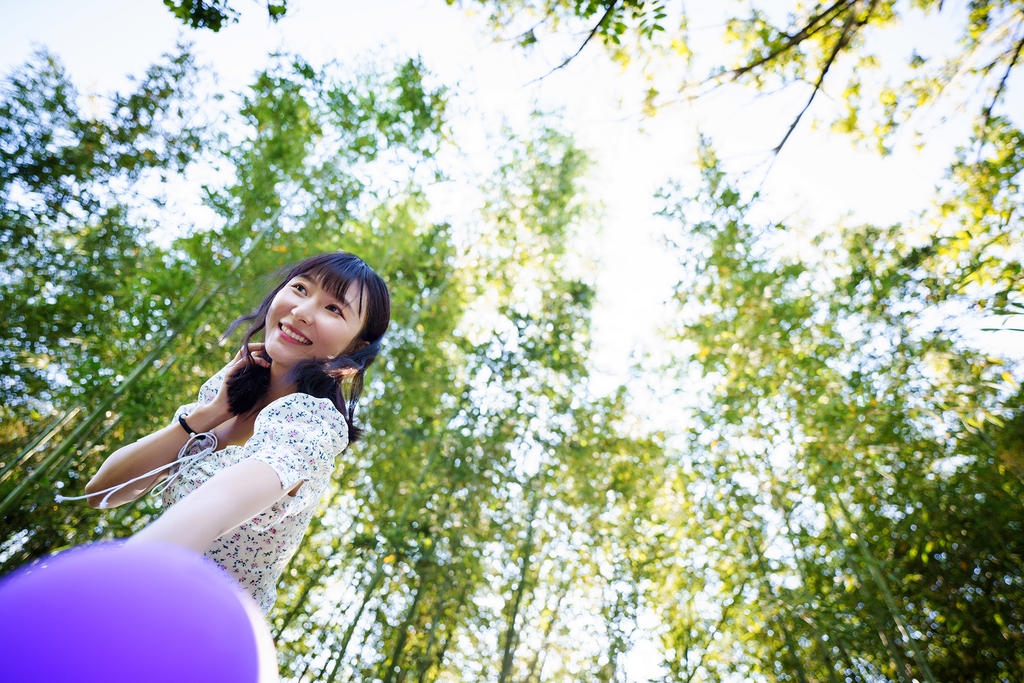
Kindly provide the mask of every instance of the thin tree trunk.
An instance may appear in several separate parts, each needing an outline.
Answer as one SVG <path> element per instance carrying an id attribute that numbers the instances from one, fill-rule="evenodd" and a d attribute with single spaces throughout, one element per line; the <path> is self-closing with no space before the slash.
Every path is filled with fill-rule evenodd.
<path id="1" fill-rule="evenodd" d="M 522 563 L 518 583 L 516 588 L 505 634 L 501 670 L 498 678 L 499 683 L 505 683 L 511 671 L 516 639 L 516 623 L 523 596 L 525 591 L 532 552 L 533 537 L 535 529 L 534 522 L 540 498 L 530 483 L 533 497 L 529 512 L 527 533 L 521 555 Z"/>
<path id="2" fill-rule="evenodd" d="M 541 662 L 541 655 L 546 652 L 548 645 L 550 636 L 554 626 L 558 620 L 561 605 L 578 574 L 578 567 L 574 566 L 573 570 L 569 576 L 563 581 L 559 588 L 558 596 L 550 619 L 546 625 L 542 638 L 541 643 L 533 658 L 528 670 L 526 681 L 539 680 L 538 668 Z"/>
<path id="3" fill-rule="evenodd" d="M 56 434 L 62 428 L 82 410 L 82 406 L 78 405 L 68 410 L 44 427 L 18 455 L 10 459 L 0 471 L 0 482 L 7 478 L 14 470 L 26 462 L 37 451 L 43 448 Z"/>
<path id="4" fill-rule="evenodd" d="M 884 632 L 879 627 L 876 631 L 883 645 L 889 653 L 891 662 L 897 675 L 901 681 L 907 678 L 913 680 L 914 676 L 912 671 L 900 652 L 890 641 Z M 847 556 L 847 563 L 850 569 L 857 577 L 862 588 L 871 584 L 863 578 L 857 563 Z M 843 539 L 844 537 L 835 520 L 826 507 L 825 514 L 837 538 Z M 839 496 L 830 491 L 835 499 Z"/>
<path id="5" fill-rule="evenodd" d="M 791 656 L 797 678 L 802 683 L 809 683 L 795 642 L 789 629 L 786 624 L 787 615 L 784 610 L 780 610 L 779 626 Z M 772 591 L 771 584 L 764 561 L 763 555 L 759 550 L 751 537 L 747 535 L 746 540 L 753 554 L 767 590 L 771 593 L 773 602 L 780 607 L 782 603 Z"/>
<path id="6" fill-rule="evenodd" d="M 274 632 L 273 636 L 275 641 L 279 638 L 283 632 L 290 624 L 303 606 L 308 595 L 314 586 L 318 584 L 327 567 L 326 562 L 323 562 L 317 569 L 306 581 L 301 591 L 297 600 L 293 603 L 291 608 L 280 621 Z"/>
<path id="7" fill-rule="evenodd" d="M 355 656 L 358 658 L 367 650 L 367 645 L 371 639 L 376 634 L 374 629 L 368 628 L 363 631 L 359 648 Z M 387 624 L 387 620 L 385 612 L 386 604 L 383 600 L 375 607 L 373 622 L 375 624 Z M 354 670 L 352 674 L 348 679 L 349 683 L 361 683 L 366 677 L 357 678 Z"/>
<path id="8" fill-rule="evenodd" d="M 281 620 L 274 633 L 275 641 L 289 625 L 301 609 L 309 593 L 319 582 L 329 567 L 326 561 L 321 561 L 313 575 L 307 579 L 299 595 L 288 612 Z M 316 532 L 323 527 L 322 517 L 317 516 L 303 537 L 298 548 L 289 561 L 284 571 L 284 575 L 288 573 L 290 569 Z M 342 493 L 340 487 L 335 489 L 331 499 L 328 504 L 328 508 L 333 507 Z M 339 551 L 335 548 L 335 552 Z"/>
<path id="9" fill-rule="evenodd" d="M 450 624 L 451 628 L 449 629 L 433 663 L 430 661 L 429 657 L 425 657 L 425 662 L 419 673 L 418 683 L 424 683 L 427 674 L 432 666 L 436 668 L 437 672 L 441 671 L 446 650 L 455 631 L 455 624 Z M 465 602 L 468 595 L 468 586 L 464 586 L 461 591 L 453 609 L 453 614 L 458 614 Z M 441 603 L 437 612 L 436 621 L 440 624 L 440 617 L 443 613 L 442 607 L 443 603 Z M 430 647 L 429 643 L 425 654 L 429 655 Z M 433 639 L 433 628 L 430 635 Z M 436 680 L 436 674 L 432 680 Z"/>
<path id="10" fill-rule="evenodd" d="M 886 605 L 902 637 L 910 648 L 921 672 L 929 683 L 937 683 L 928 664 L 915 639 L 911 635 L 910 630 L 901 613 L 878 565 L 862 537 L 859 533 L 853 532 L 854 538 L 877 588 L 882 594 Z M 834 494 L 835 498 L 847 524 L 850 529 L 855 529 L 852 519 L 838 494 Z"/>
<path id="11" fill-rule="evenodd" d="M 305 665 L 301 673 L 298 678 L 300 682 L 304 680 L 306 675 L 311 667 L 312 666 L 313 656 L 306 660 Z"/>
<path id="12" fill-rule="evenodd" d="M 804 556 L 797 552 L 798 547 L 794 541 L 795 535 L 791 511 L 784 498 L 774 487 L 769 486 L 774 506 L 782 515 L 788 540 L 793 547 L 796 560 L 796 565 L 800 575 L 801 585 L 806 589 L 810 572 L 808 568 L 809 563 Z M 816 642 L 820 644 L 824 642 L 815 620 L 808 618 L 803 620 L 810 625 L 815 637 Z M 828 667 L 829 681 L 835 681 L 835 675 L 833 662 L 825 647 L 821 646 L 826 657 L 826 663 Z M 780 480 L 775 474 L 773 467 L 769 463 L 768 467 L 773 479 Z"/>
<path id="13" fill-rule="evenodd" d="M 417 683 L 423 683 L 427 671 L 430 667 L 430 655 L 435 641 L 439 623 L 443 615 L 444 600 L 438 595 L 436 607 L 430 621 L 430 627 L 427 633 L 427 641 L 424 648 L 417 674 Z"/>
<path id="14" fill-rule="evenodd" d="M 686 683 L 690 683 L 695 675 L 702 667 L 715 636 L 722 628 L 725 624 L 727 620 L 729 608 L 732 605 L 738 604 L 748 582 L 750 581 L 751 576 L 748 572 L 743 578 L 733 596 L 733 598 L 729 605 L 724 606 L 717 622 L 715 626 L 703 644 L 700 649 L 701 655 L 694 667 L 688 674 L 686 679 Z"/>
<path id="15" fill-rule="evenodd" d="M 333 681 L 336 675 L 339 663 L 346 653 L 348 645 L 361 616 L 374 592 L 383 578 L 384 574 L 383 563 L 378 559 L 375 572 L 368 583 L 363 593 L 363 597 L 360 605 L 347 628 L 338 649 L 334 662 L 334 666 L 329 676 L 328 681 Z"/>
<path id="16" fill-rule="evenodd" d="M 847 666 L 849 672 L 849 676 L 853 677 L 853 683 L 857 683 L 857 681 L 862 680 L 858 674 L 857 669 L 849 652 L 843 641 L 842 637 L 834 634 L 830 634 L 834 639 Z"/>
<path id="17" fill-rule="evenodd" d="M 819 639 L 816 641 L 817 645 L 820 650 L 826 666 L 827 668 L 828 678 L 830 683 L 839 683 L 839 679 L 836 675 L 836 664 L 830 652 L 826 642 Z"/>
<path id="18" fill-rule="evenodd" d="M 424 578 L 421 572 L 417 571 L 418 580 L 413 600 L 406 612 L 405 616 L 399 627 L 394 648 L 387 664 L 387 669 L 383 678 L 383 683 L 394 683 L 395 675 L 400 666 L 400 659 L 408 638 L 408 632 L 417 617 L 420 602 L 423 594 Z"/>

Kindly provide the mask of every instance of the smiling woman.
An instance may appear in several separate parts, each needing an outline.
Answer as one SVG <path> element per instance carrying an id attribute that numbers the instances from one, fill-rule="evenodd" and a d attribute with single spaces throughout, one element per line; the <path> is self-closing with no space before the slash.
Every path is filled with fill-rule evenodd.
<path id="1" fill-rule="evenodd" d="M 87 485 L 85 497 L 93 507 L 117 506 L 146 494 L 165 474 L 170 476 L 159 486 L 166 510 L 158 519 L 134 536 L 129 542 L 158 541 L 182 546 L 207 555 L 238 580 L 267 614 L 276 600 L 276 581 L 298 546 L 333 473 L 336 457 L 362 433 L 353 420 L 366 368 L 375 360 L 390 319 L 390 297 L 385 283 L 365 262 L 351 254 L 340 252 L 311 257 L 293 266 L 254 312 L 233 322 L 227 334 L 244 322 L 252 321 L 236 357 L 201 387 L 197 401 L 180 407 L 166 427 L 112 453 Z M 262 330 L 264 342 L 251 341 Z"/>
<path id="2" fill-rule="evenodd" d="M 254 312 L 235 321 L 226 334 L 244 322 L 253 321 L 243 340 L 243 354 L 255 360 L 233 376 L 229 383 L 228 399 L 234 414 L 248 414 L 260 399 L 274 398 L 272 386 L 286 391 L 293 383 L 303 393 L 333 399 L 346 420 L 351 441 L 356 441 L 363 432 L 353 424 L 356 401 L 361 391 L 364 371 L 379 353 L 381 340 L 390 322 L 390 299 L 386 285 L 366 263 L 351 253 L 316 255 L 294 266 Z M 264 332 L 265 344 L 251 344 L 252 337 Z"/>

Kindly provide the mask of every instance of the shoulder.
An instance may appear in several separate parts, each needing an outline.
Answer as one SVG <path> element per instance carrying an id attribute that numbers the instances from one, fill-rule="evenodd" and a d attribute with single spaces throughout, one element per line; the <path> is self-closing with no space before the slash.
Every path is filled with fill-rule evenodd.
<path id="1" fill-rule="evenodd" d="M 299 434 L 309 438 L 333 443 L 338 451 L 344 449 L 348 441 L 348 429 L 344 417 L 329 399 L 314 397 L 308 394 L 296 392 L 277 399 L 262 409 L 257 417 L 254 429 L 255 434 L 285 433 L 293 437 Z"/>

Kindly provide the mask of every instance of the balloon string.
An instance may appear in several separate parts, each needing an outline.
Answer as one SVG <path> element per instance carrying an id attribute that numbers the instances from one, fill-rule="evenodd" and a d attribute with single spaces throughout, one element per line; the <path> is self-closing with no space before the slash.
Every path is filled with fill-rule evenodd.
<path id="1" fill-rule="evenodd" d="M 129 480 L 105 489 L 88 494 L 77 496 L 70 496 L 56 495 L 54 500 L 58 503 L 89 498 L 106 493 L 97 508 L 106 509 L 109 498 L 118 491 L 137 481 L 150 477 L 174 466 L 180 466 L 172 475 L 149 491 L 153 495 L 157 495 L 167 488 L 170 484 L 188 470 L 199 459 L 215 451 L 218 443 L 217 437 L 213 431 L 192 434 L 179 451 L 178 455 L 173 461 Z M 201 444 L 201 451 L 191 455 L 184 455 L 195 441 Z"/>

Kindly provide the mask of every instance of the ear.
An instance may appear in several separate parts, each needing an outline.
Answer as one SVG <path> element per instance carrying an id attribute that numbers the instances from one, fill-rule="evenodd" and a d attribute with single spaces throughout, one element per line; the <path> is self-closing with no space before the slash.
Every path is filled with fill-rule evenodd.
<path id="1" fill-rule="evenodd" d="M 337 371 L 337 374 L 344 378 L 348 379 L 349 378 L 357 373 L 359 369 L 351 367 L 347 367 L 341 369 Z"/>

